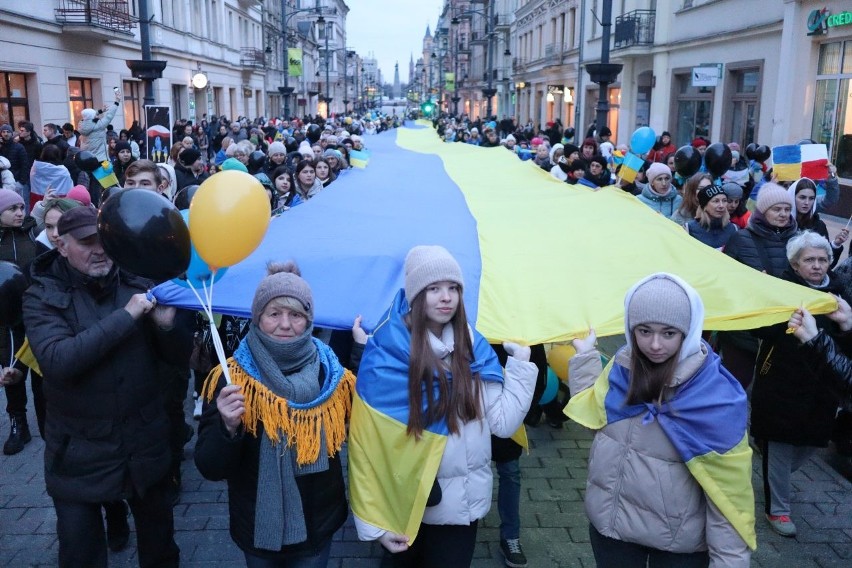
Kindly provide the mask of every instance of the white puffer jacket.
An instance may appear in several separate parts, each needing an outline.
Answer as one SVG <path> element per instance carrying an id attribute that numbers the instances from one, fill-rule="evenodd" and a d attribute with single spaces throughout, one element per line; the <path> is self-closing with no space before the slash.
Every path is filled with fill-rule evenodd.
<path id="1" fill-rule="evenodd" d="M 493 478 L 491 468 L 491 435 L 507 438 L 517 431 L 530 407 L 538 371 L 534 363 L 521 361 L 510 356 L 506 364 L 503 384 L 487 381 L 482 383 L 484 417 L 480 420 L 468 422 L 461 428 L 460 432 L 449 436 L 438 470 L 437 479 L 443 495 L 439 504 L 426 508 L 422 522 L 434 525 L 467 525 L 485 516 L 491 507 Z M 375 540 L 387 532 L 365 522 L 356 516 L 355 522 L 360 540 Z M 446 330 L 453 331 L 447 326 L 442 340 L 450 346 L 442 358 L 446 361 L 452 348 L 452 338 L 446 335 Z M 437 347 L 436 353 L 442 356 Z"/>
<path id="2" fill-rule="evenodd" d="M 11 171 L 11 165 L 8 159 L 0 155 L 0 186 L 5 189 L 16 191 L 16 181 Z"/>

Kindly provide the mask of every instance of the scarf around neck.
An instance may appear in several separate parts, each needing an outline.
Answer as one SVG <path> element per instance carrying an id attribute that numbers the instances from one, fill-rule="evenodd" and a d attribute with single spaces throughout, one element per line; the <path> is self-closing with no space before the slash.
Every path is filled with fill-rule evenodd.
<path id="1" fill-rule="evenodd" d="M 255 511 L 254 547 L 261 549 L 279 551 L 283 546 L 304 542 L 308 538 L 304 512 L 296 480 L 298 476 L 326 471 L 328 467 L 328 458 L 322 435 L 320 452 L 315 462 L 301 466 L 296 463 L 296 448 L 291 448 L 285 433 L 281 433 L 281 441 L 275 445 L 268 436 L 260 436 L 260 452 Z M 297 403 L 306 403 L 315 399 L 320 393 L 319 375 L 320 365 L 317 349 L 312 337 L 312 326 L 308 326 L 304 333 L 292 340 L 282 341 L 273 338 L 260 331 L 255 324 L 251 324 L 246 340 L 248 347 L 260 373 L 261 382 L 277 395 Z"/>

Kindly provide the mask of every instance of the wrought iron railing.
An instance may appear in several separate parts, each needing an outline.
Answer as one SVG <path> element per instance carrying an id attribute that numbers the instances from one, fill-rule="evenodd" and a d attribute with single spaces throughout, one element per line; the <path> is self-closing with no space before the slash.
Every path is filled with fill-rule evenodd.
<path id="1" fill-rule="evenodd" d="M 616 18 L 614 36 L 614 49 L 621 49 L 639 45 L 653 45 L 654 41 L 655 27 L 655 10 L 634 10 Z"/>
<path id="2" fill-rule="evenodd" d="M 87 25 L 127 33 L 131 32 L 135 24 L 130 14 L 127 0 L 59 0 L 59 8 L 54 9 L 57 22 L 67 25 Z"/>

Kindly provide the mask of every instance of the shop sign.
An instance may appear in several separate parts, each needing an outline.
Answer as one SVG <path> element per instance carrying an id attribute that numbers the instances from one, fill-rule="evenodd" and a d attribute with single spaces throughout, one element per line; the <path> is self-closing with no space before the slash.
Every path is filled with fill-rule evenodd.
<path id="1" fill-rule="evenodd" d="M 807 24 L 809 32 L 809 36 L 826 34 L 828 29 L 841 26 L 852 25 L 852 12 L 846 11 L 835 14 L 831 14 L 826 7 L 821 9 L 815 9 L 810 12 L 808 17 Z"/>
<path id="2" fill-rule="evenodd" d="M 692 68 L 692 87 L 714 87 L 718 85 L 718 82 L 721 77 L 721 72 L 722 64 L 701 64 L 701 66 Z"/>

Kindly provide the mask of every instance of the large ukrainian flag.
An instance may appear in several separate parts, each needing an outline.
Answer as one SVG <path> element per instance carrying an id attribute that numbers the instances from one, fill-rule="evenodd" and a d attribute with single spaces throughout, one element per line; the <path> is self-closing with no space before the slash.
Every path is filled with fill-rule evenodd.
<path id="1" fill-rule="evenodd" d="M 681 387 L 675 396 L 660 407 L 650 404 L 625 405 L 629 381 L 629 370 L 615 363 L 617 356 L 612 359 L 592 387 L 571 398 L 565 412 L 571 419 L 588 428 L 596 430 L 620 420 L 645 414 L 645 420 L 656 420 L 676 449 L 686 466 L 707 495 L 752 550 L 756 549 L 754 498 L 752 484 L 752 451 L 748 443 L 746 394 L 736 380 L 722 365 L 718 356 L 707 345 L 708 357 L 696 375 Z"/>
<path id="2" fill-rule="evenodd" d="M 411 544 L 416 537 L 430 491 L 435 481 L 449 432 L 444 420 L 429 425 L 418 440 L 407 434 L 409 408 L 408 391 L 408 371 L 410 334 L 402 318 L 410 310 L 401 289 L 366 347 L 356 381 L 348 446 L 349 486 L 353 513 L 373 526 L 407 536 Z M 493 350 L 484 338 L 474 331 L 474 359 L 470 368 L 485 381 L 503 381 L 502 369 Z"/>
<path id="3" fill-rule="evenodd" d="M 294 259 L 314 291 L 316 326 L 349 329 L 356 315 L 362 314 L 365 329 L 374 329 L 398 289 L 402 287 L 404 256 L 414 245 L 439 244 L 447 248 L 460 263 L 465 277 L 465 305 L 470 319 L 490 341 L 512 340 L 530 344 L 562 341 L 585 335 L 592 326 L 600 336 L 623 334 L 623 297 L 633 284 L 653 272 L 675 273 L 699 291 L 706 308 L 705 329 L 751 329 L 785 321 L 802 303 L 813 313 L 828 313 L 837 307 L 832 296 L 760 273 L 691 238 L 681 227 L 652 211 L 632 196 L 614 187 L 594 191 L 561 183 L 531 162 L 519 160 L 504 148 L 442 143 L 430 127 L 399 128 L 367 139 L 371 154 L 369 168 L 351 170 L 311 200 L 273 219 L 263 242 L 246 260 L 232 267 L 215 286 L 213 310 L 222 313 L 249 317 L 253 294 L 269 260 Z M 197 310 L 199 303 L 191 291 L 168 282 L 155 291 L 159 302 Z"/>

